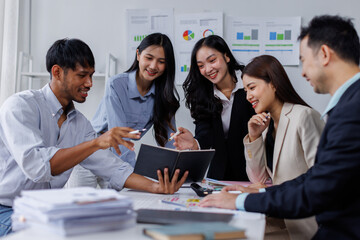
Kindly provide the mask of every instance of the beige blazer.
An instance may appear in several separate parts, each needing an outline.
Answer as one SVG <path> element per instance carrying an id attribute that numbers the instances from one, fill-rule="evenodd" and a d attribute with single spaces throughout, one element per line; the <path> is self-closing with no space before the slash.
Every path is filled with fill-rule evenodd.
<path id="1" fill-rule="evenodd" d="M 263 183 L 270 177 L 274 185 L 280 184 L 285 181 L 293 179 L 306 172 L 309 168 L 313 166 L 317 149 L 321 134 L 325 124 L 320 118 L 320 114 L 316 111 L 308 107 L 296 104 L 284 103 L 281 113 L 275 139 L 273 161 L 273 172 L 268 168 L 266 162 L 265 144 L 264 140 L 267 130 L 263 132 L 262 137 L 250 143 L 248 135 L 244 138 L 246 165 L 246 171 L 251 182 L 255 183 L 259 182 Z M 290 235 L 291 239 L 310 239 L 315 233 L 317 229 L 317 225 L 314 217 L 298 220 L 285 220 L 286 225 Z"/>

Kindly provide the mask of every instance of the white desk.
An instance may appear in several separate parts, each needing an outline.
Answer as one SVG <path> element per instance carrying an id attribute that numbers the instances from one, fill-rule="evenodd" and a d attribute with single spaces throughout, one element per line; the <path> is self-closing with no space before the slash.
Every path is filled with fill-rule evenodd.
<path id="1" fill-rule="evenodd" d="M 155 226 L 147 224 L 137 224 L 136 226 L 128 229 L 116 231 L 96 233 L 95 234 L 81 235 L 68 238 L 63 237 L 50 233 L 37 231 L 34 229 L 28 229 L 11 234 L 4 239 L 9 240 L 20 240 L 24 239 L 35 240 L 46 240 L 50 239 L 55 240 L 71 239 L 76 240 L 91 240 L 130 239 L 145 239 L 149 240 L 150 238 L 143 235 L 143 227 Z M 246 230 L 247 239 L 263 239 L 265 228 L 265 217 L 263 214 L 253 213 L 248 213 L 240 211 L 233 211 L 221 209 L 209 208 L 202 208 L 196 207 L 188 208 L 180 207 L 183 210 L 216 212 L 235 213 L 234 217 L 230 224 Z M 189 188 L 181 188 L 179 192 L 173 195 L 150 194 L 150 193 L 141 192 L 125 189 L 119 193 L 133 198 L 134 202 L 134 207 L 136 210 L 141 208 L 160 209 L 177 209 L 179 207 L 174 205 L 161 203 L 161 200 L 172 196 L 178 196 L 181 198 L 197 198 L 196 194 Z"/>

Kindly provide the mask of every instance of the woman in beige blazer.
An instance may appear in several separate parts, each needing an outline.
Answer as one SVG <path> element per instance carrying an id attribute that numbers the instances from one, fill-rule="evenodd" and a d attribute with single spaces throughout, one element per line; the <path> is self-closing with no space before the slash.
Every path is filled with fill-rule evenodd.
<path id="1" fill-rule="evenodd" d="M 252 117 L 248 123 L 248 129 L 249 133 L 245 136 L 244 140 L 246 164 L 246 171 L 251 182 L 263 184 L 266 180 L 271 179 L 273 184 L 280 184 L 285 181 L 290 180 L 304 173 L 313 165 L 317 148 L 324 125 L 324 123 L 320 118 L 320 114 L 307 105 L 295 91 L 284 69 L 277 59 L 271 56 L 265 55 L 254 58 L 245 68 L 242 73 L 244 87 L 247 92 L 247 100 L 251 103 L 257 114 Z M 314 217 L 298 220 L 284 220 L 291 239 L 310 239 L 315 233 L 317 229 L 317 225 Z"/>

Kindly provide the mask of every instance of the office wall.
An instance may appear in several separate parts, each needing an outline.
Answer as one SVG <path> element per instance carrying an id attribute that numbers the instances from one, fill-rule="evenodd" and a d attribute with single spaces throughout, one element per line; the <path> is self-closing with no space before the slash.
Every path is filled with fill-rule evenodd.
<path id="1" fill-rule="evenodd" d="M 234 16 L 269 17 L 281 17 L 302 16 L 302 24 L 306 24 L 313 16 L 321 14 L 337 14 L 354 18 L 356 27 L 360 34 L 360 24 L 358 14 L 360 7 L 360 1 L 356 0 L 301 0 L 225 0 L 221 1 L 215 0 L 184 0 L 180 1 L 166 0 L 137 0 L 127 1 L 119 0 L 31 0 L 31 40 L 30 51 L 34 58 L 34 71 L 45 71 L 45 59 L 46 51 L 55 40 L 66 37 L 83 39 L 92 49 L 96 59 L 96 71 L 105 72 L 105 55 L 110 52 L 118 58 L 118 72 L 126 71 L 126 43 L 125 39 L 126 33 L 125 10 L 135 8 L 174 8 L 174 14 L 204 12 L 221 11 L 226 15 Z M 310 86 L 301 75 L 301 66 L 285 67 L 295 88 L 306 101 L 317 110 L 323 112 L 330 97 L 326 95 L 316 95 Z M 104 89 L 102 80 L 94 80 L 94 86 L 90 93 L 87 102 L 77 106 L 88 118 L 92 117 L 103 94 Z M 193 132 L 194 128 L 189 112 L 181 100 L 181 107 L 176 116 L 178 126 L 185 126 Z M 143 141 L 152 143 L 152 136 L 148 134 Z M 183 92 L 179 85 L 178 91 L 183 101 Z"/>

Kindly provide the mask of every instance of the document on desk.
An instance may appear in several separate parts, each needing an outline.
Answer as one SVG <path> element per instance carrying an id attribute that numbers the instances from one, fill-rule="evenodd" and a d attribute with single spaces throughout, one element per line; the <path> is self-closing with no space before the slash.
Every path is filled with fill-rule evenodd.
<path id="1" fill-rule="evenodd" d="M 209 208 L 199 207 L 197 202 L 194 201 L 194 199 L 199 199 L 195 201 L 199 201 L 203 198 L 197 196 L 194 191 L 188 188 L 180 188 L 178 192 L 174 194 L 170 195 L 153 194 L 149 193 L 143 192 L 127 189 L 121 191 L 120 194 L 130 197 L 133 201 L 135 210 L 142 209 L 153 209 L 166 210 L 189 211 L 203 212 L 216 213 L 229 213 L 234 214 L 234 218 L 249 219 L 255 220 L 263 217 L 260 215 L 262 214 L 233 210 L 217 208 Z M 165 203 L 169 200 L 178 204 Z M 186 202 L 190 199 L 190 202 Z"/>
<path id="2" fill-rule="evenodd" d="M 76 235 L 84 233 L 95 232 L 125 228 L 134 225 L 136 215 L 133 209 L 133 201 L 128 197 L 119 195 L 115 190 L 107 189 L 79 188 L 70 188 L 66 189 L 52 189 L 44 190 L 22 191 L 22 197 L 14 199 L 14 213 L 12 217 L 14 230 L 19 230 L 28 226 L 38 227 L 66 236 Z"/>
<path id="3" fill-rule="evenodd" d="M 100 191 L 96 189 L 88 187 L 84 187 L 80 188 L 55 189 L 47 190 L 42 190 L 22 191 L 21 195 L 31 200 L 41 202 L 43 207 L 53 208 L 54 207 L 67 206 L 70 204 L 76 204 L 99 203 L 106 201 L 120 199 L 124 199 L 124 197 L 120 195 L 115 191 L 110 189 L 103 189 Z"/>

